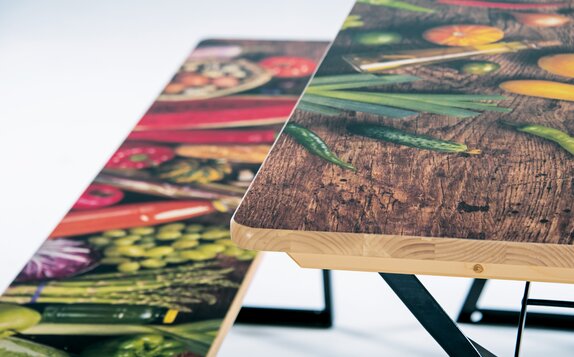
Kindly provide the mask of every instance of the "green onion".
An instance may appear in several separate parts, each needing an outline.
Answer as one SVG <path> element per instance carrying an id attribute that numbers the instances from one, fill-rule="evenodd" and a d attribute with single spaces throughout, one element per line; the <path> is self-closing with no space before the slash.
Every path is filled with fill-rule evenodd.
<path id="1" fill-rule="evenodd" d="M 310 94 L 305 94 L 302 99 L 302 103 L 308 103 L 314 105 L 318 105 L 327 107 L 331 107 L 343 110 L 357 111 L 392 117 L 400 118 L 415 114 L 417 112 L 394 108 L 387 106 L 376 104 L 362 103 L 354 101 L 332 98 Z"/>

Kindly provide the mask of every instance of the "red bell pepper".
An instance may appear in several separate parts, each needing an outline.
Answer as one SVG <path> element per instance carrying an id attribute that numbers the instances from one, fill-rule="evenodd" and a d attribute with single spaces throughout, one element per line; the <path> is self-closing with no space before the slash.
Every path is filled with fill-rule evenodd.
<path id="1" fill-rule="evenodd" d="M 220 128 L 242 126 L 252 126 L 274 124 L 282 124 L 290 115 L 297 102 L 297 97 L 280 98 L 253 96 L 253 98 L 247 96 L 233 97 L 234 96 L 204 100 L 166 102 L 156 101 L 135 127 L 135 131 L 156 130 L 173 130 L 207 128 Z"/>
<path id="2" fill-rule="evenodd" d="M 252 144 L 273 143 L 276 137 L 276 130 L 265 130 L 189 130 L 179 131 L 173 130 L 153 131 L 131 132 L 126 140 L 146 141 L 166 143 L 196 144 Z"/>
<path id="3" fill-rule="evenodd" d="M 71 209 L 78 210 L 96 209 L 113 205 L 121 201 L 125 194 L 119 189 L 113 186 L 103 184 L 99 184 L 91 184 L 83 193 Z"/>
<path id="4" fill-rule="evenodd" d="M 154 225 L 197 217 L 212 213 L 225 208 L 217 201 L 213 202 L 205 200 L 194 200 L 192 201 L 172 201 L 130 204 L 104 208 L 95 210 L 72 212 L 68 213 L 50 235 L 50 238 L 88 234 L 108 230 L 130 228 L 140 226 L 145 226 Z"/>
<path id="5" fill-rule="evenodd" d="M 140 169 L 158 165 L 166 161 L 170 160 L 174 157 L 174 153 L 172 149 L 168 147 L 149 145 L 132 145 L 128 144 L 121 147 L 116 151 L 108 162 L 104 167 L 111 169 Z"/>

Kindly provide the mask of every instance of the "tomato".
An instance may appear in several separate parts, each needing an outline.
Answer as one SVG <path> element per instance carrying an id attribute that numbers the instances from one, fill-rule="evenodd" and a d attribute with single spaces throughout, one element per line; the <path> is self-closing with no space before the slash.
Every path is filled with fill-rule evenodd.
<path id="1" fill-rule="evenodd" d="M 469 62 L 463 65 L 461 69 L 463 73 L 470 74 L 478 75 L 482 75 L 490 73 L 497 71 L 500 67 L 500 65 L 496 63 L 492 62 L 484 61 L 477 61 L 475 62 Z"/>
<path id="2" fill-rule="evenodd" d="M 78 210 L 82 210 L 100 208 L 110 206 L 119 202 L 123 199 L 124 193 L 116 187 L 103 184 L 91 184 L 83 193 L 71 209 Z"/>
<path id="3" fill-rule="evenodd" d="M 278 56 L 267 58 L 258 63 L 270 71 L 275 77 L 282 78 L 296 78 L 309 76 L 313 74 L 316 68 L 316 62 L 310 59 L 299 57 Z"/>
<path id="4" fill-rule="evenodd" d="M 106 168 L 117 169 L 140 169 L 158 165 L 175 157 L 172 149 L 167 147 L 150 145 L 124 145 L 117 150 L 105 166 Z"/>
<path id="5" fill-rule="evenodd" d="M 210 81 L 209 78 L 206 77 L 202 75 L 194 73 L 183 73 L 177 76 L 177 81 L 182 84 L 186 86 L 192 86 L 194 87 L 207 85 Z"/>
<path id="6" fill-rule="evenodd" d="M 185 88 L 185 87 L 183 84 L 179 83 L 169 83 L 164 89 L 163 93 L 168 94 L 177 94 L 182 92 Z"/>
<path id="7" fill-rule="evenodd" d="M 359 43 L 363 45 L 372 46 L 399 43 L 402 38 L 400 34 L 392 32 L 381 32 L 375 31 L 373 32 L 364 32 L 360 33 L 355 36 L 355 40 Z"/>

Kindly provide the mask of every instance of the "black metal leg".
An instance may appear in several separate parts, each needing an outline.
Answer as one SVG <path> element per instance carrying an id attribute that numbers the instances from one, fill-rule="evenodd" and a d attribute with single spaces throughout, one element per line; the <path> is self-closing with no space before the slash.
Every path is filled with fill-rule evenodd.
<path id="1" fill-rule="evenodd" d="M 474 356 L 478 357 L 495 356 L 491 352 L 467 338 L 458 327 L 454 321 L 450 318 L 415 275 L 379 273 L 382 277 L 422 325 L 444 350 L 450 356 Z"/>
<path id="2" fill-rule="evenodd" d="M 481 308 L 476 305 L 488 280 L 479 279 L 475 279 L 470 289 L 457 320 L 460 323 L 466 323 L 482 325 L 517 326 L 520 315 L 519 311 L 515 311 Z M 533 312 L 528 314 L 528 320 L 525 326 L 529 328 L 562 329 L 566 329 L 570 330 L 574 329 L 574 318 L 572 315 L 552 313 L 539 313 Z M 533 305 L 537 304 L 543 306 L 571 307 L 567 302 L 552 303 L 546 300 L 539 300 L 529 299 L 529 305 Z"/>
<path id="3" fill-rule="evenodd" d="M 526 282 L 525 287 L 524 294 L 523 296 L 519 318 L 517 334 L 514 357 L 519 357 L 523 331 L 524 330 L 527 312 L 528 300 L 529 296 L 530 282 Z"/>
<path id="4" fill-rule="evenodd" d="M 332 327 L 333 321 L 333 310 L 331 280 L 330 270 L 322 270 L 323 283 L 324 303 L 323 310 L 307 310 L 274 308 L 243 307 L 240 311 L 236 320 L 237 323 L 271 325 L 301 327 L 326 328 Z"/>

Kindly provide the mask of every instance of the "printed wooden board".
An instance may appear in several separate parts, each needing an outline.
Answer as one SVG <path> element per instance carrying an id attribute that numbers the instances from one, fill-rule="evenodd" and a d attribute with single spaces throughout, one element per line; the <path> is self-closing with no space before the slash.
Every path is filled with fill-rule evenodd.
<path id="1" fill-rule="evenodd" d="M 397 1 L 359 0 L 233 218 L 232 240 L 249 249 L 287 251 L 303 266 L 531 280 L 574 282 L 574 224 L 572 208 L 574 185 L 574 64 L 574 32 L 573 1 L 506 2 L 462 0 L 415 0 Z"/>
<path id="2" fill-rule="evenodd" d="M 11 285 L 0 297 L 0 356 L 106 357 L 123 356 L 178 357 L 214 356 L 237 315 L 258 261 L 256 252 L 239 248 L 230 240 L 229 221 L 233 212 L 276 137 L 281 125 L 289 116 L 327 47 L 325 42 L 225 40 L 205 40 L 194 50 L 134 129 Z"/>

